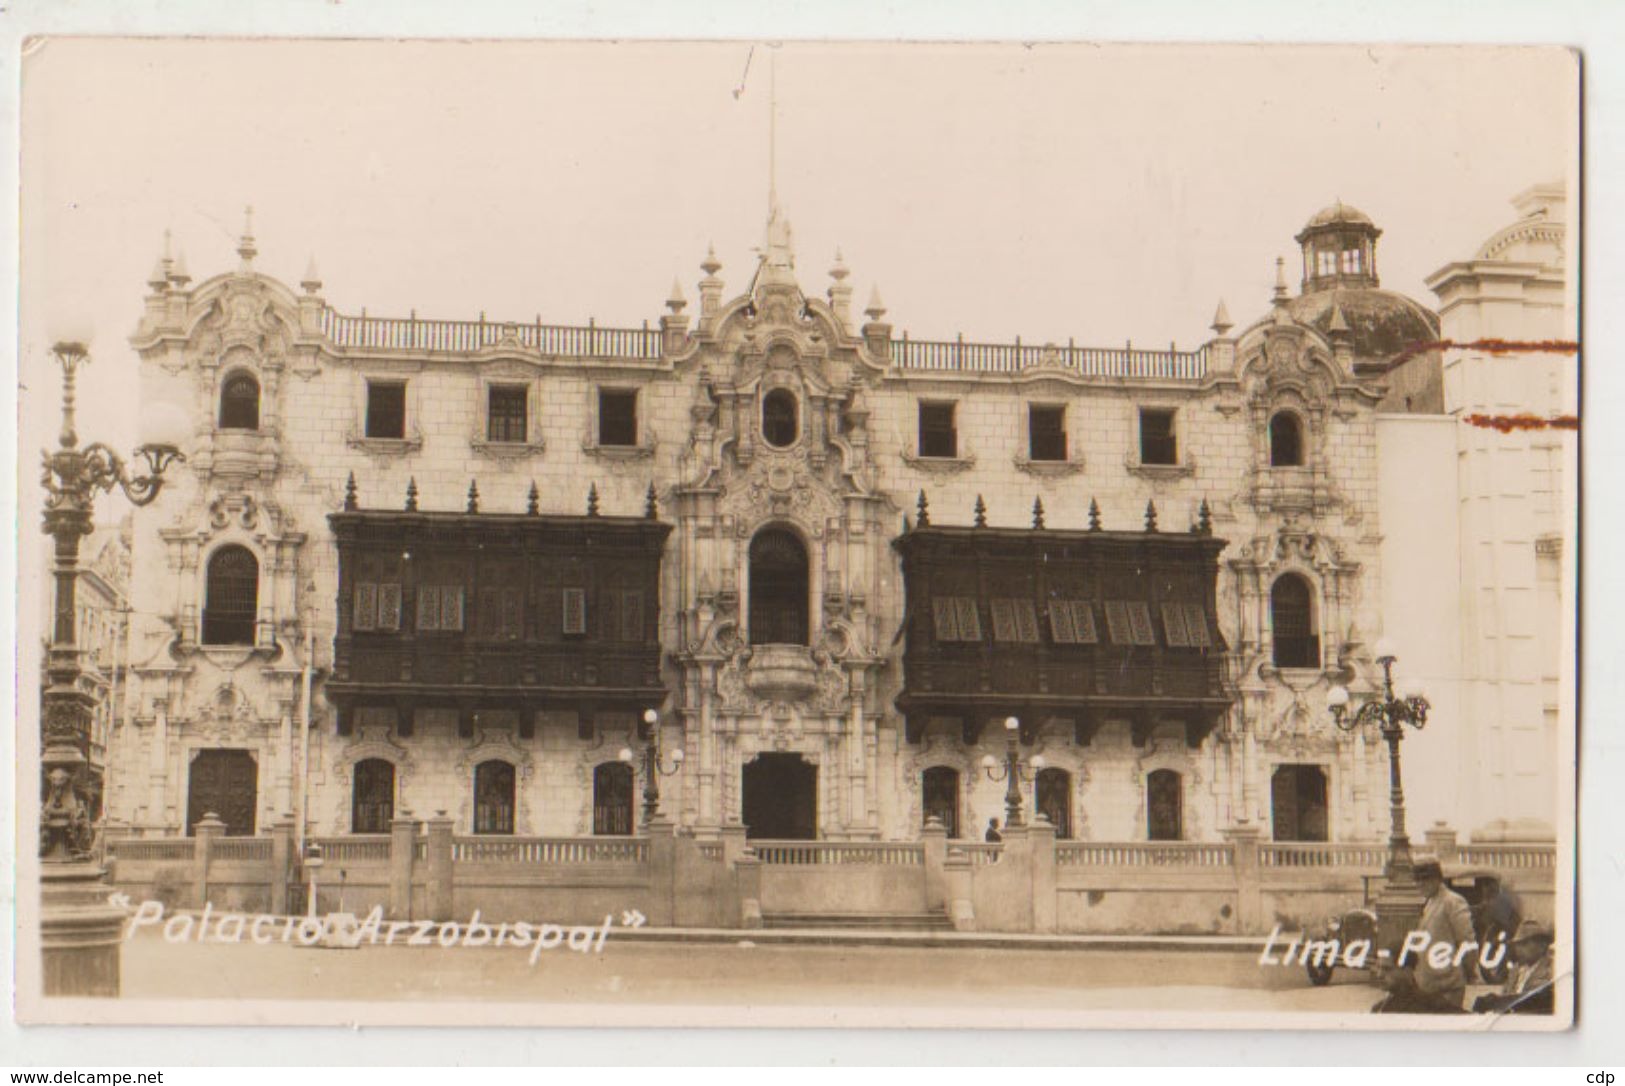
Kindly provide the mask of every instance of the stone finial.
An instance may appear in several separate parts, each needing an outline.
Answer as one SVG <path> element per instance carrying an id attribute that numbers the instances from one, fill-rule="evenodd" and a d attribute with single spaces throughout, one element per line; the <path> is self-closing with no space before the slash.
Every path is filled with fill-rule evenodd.
<path id="1" fill-rule="evenodd" d="M 672 314 L 680 314 L 687 304 L 678 279 L 674 277 L 670 294 L 665 304 Z"/>
<path id="2" fill-rule="evenodd" d="M 700 265 L 701 270 L 705 272 L 708 278 L 714 278 L 722 266 L 716 255 L 712 244 L 708 244 L 707 255 Z"/>
<path id="3" fill-rule="evenodd" d="M 874 286 L 864 314 L 872 321 L 878 322 L 886 314 L 887 310 L 882 301 L 878 286 Z"/>
<path id="4" fill-rule="evenodd" d="M 983 528 L 987 526 L 987 509 L 982 495 L 978 494 L 974 506 L 974 523 L 976 528 Z"/>
<path id="5" fill-rule="evenodd" d="M 312 253 L 308 261 L 306 269 L 300 284 L 307 294 L 314 295 L 319 293 L 323 285 L 315 257 Z"/>
<path id="6" fill-rule="evenodd" d="M 410 478 L 406 494 L 405 511 L 410 512 L 419 511 L 418 498 L 419 494 L 418 487 L 415 481 L 415 477 Z"/>
<path id="7" fill-rule="evenodd" d="M 917 503 L 916 524 L 922 528 L 930 526 L 928 500 L 925 491 L 921 489 L 918 495 Z"/>
<path id="8" fill-rule="evenodd" d="M 184 251 L 178 251 L 169 272 L 169 280 L 178 288 L 182 289 L 192 280 L 186 265 Z"/>
<path id="9" fill-rule="evenodd" d="M 586 516 L 595 517 L 599 516 L 599 507 L 600 501 L 598 492 L 595 483 L 591 483 L 589 489 L 587 500 Z"/>
<path id="10" fill-rule="evenodd" d="M 646 497 L 644 515 L 646 519 L 653 520 L 658 519 L 658 502 L 655 484 L 651 481 L 646 493 Z"/>
<path id="11" fill-rule="evenodd" d="M 1153 501 L 1148 500 L 1145 513 L 1145 530 L 1148 534 L 1157 532 L 1157 512 Z"/>
<path id="12" fill-rule="evenodd" d="M 528 492 L 526 514 L 529 516 L 535 516 L 539 515 L 539 491 L 537 485 L 533 479 Z"/>
<path id="13" fill-rule="evenodd" d="M 1334 304 L 1328 327 L 1328 333 L 1331 338 L 1335 339 L 1341 336 L 1348 336 L 1352 330 L 1345 317 L 1340 304 Z"/>
<path id="14" fill-rule="evenodd" d="M 1229 314 L 1224 300 L 1221 298 L 1218 303 L 1211 326 L 1212 330 L 1222 338 L 1234 325 Z"/>
<path id="15" fill-rule="evenodd" d="M 1088 530 L 1092 532 L 1098 532 L 1102 530 L 1101 513 L 1098 503 L 1094 498 L 1091 498 L 1088 513 Z"/>
<path id="16" fill-rule="evenodd" d="M 477 514 L 479 511 L 479 494 L 477 486 L 477 480 L 471 480 L 467 495 L 467 501 L 466 512 L 470 514 Z"/>
<path id="17" fill-rule="evenodd" d="M 358 500 L 356 480 L 353 471 L 348 474 L 345 488 L 344 509 L 348 511 L 354 511 L 358 509 Z"/>
<path id="18" fill-rule="evenodd" d="M 1289 297 L 1283 258 L 1277 257 L 1275 262 L 1276 274 L 1272 302 L 1278 306 L 1288 301 Z"/>
<path id="19" fill-rule="evenodd" d="M 237 251 L 242 261 L 242 270 L 248 270 L 258 252 L 253 232 L 253 209 L 251 205 L 245 208 L 245 217 L 243 233 L 240 239 Z"/>
<path id="20" fill-rule="evenodd" d="M 849 276 L 850 272 L 844 262 L 842 253 L 838 246 L 835 253 L 834 263 L 828 273 L 830 278 L 838 284 Z"/>
<path id="21" fill-rule="evenodd" d="M 147 278 L 146 283 L 154 293 L 165 293 L 169 285 L 169 279 L 168 258 L 161 256 L 155 260 L 154 265 Z"/>
<path id="22" fill-rule="evenodd" d="M 1197 527 L 1198 533 L 1209 537 L 1212 533 L 1212 512 L 1208 501 L 1204 498 L 1200 503 Z"/>
<path id="23" fill-rule="evenodd" d="M 1041 530 L 1045 528 L 1045 514 L 1041 496 L 1035 498 L 1033 509 L 1033 520 L 1032 527 L 1036 530 Z"/>

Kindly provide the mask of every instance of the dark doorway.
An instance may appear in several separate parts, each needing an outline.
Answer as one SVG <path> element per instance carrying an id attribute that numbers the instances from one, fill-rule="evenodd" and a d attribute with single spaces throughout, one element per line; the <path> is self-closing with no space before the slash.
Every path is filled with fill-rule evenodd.
<path id="1" fill-rule="evenodd" d="M 1072 801 L 1072 782 L 1070 774 L 1062 769 L 1049 767 L 1041 769 L 1036 779 L 1035 792 L 1035 808 L 1055 827 L 1055 834 L 1058 839 L 1070 839 L 1072 835 L 1071 815 Z"/>
<path id="2" fill-rule="evenodd" d="M 249 750 L 201 750 L 191 762 L 189 773 L 187 835 L 194 835 L 197 823 L 211 812 L 225 823 L 225 834 L 229 836 L 249 836 L 254 834 L 257 802 L 257 765 Z"/>
<path id="3" fill-rule="evenodd" d="M 937 817 L 946 829 L 948 838 L 960 837 L 959 814 L 959 798 L 960 784 L 959 773 L 951 767 L 938 766 L 925 769 L 922 780 L 922 806 L 924 820 Z"/>
<path id="4" fill-rule="evenodd" d="M 806 762 L 797 754 L 770 753 L 761 755 L 742 770 L 742 813 L 748 837 L 778 840 L 814 840 L 817 835 L 817 767 Z"/>
<path id="5" fill-rule="evenodd" d="M 598 835 L 630 835 L 633 830 L 632 814 L 633 794 L 633 769 L 622 762 L 611 762 L 596 766 L 593 776 L 593 834 Z"/>
<path id="6" fill-rule="evenodd" d="M 515 817 L 515 773 L 513 764 L 500 760 L 484 761 L 476 767 L 474 780 L 475 802 L 474 833 L 510 835 L 514 833 Z"/>
<path id="7" fill-rule="evenodd" d="M 808 644 L 809 588 L 809 568 L 807 552 L 798 538 L 788 530 L 771 527 L 758 533 L 749 547 L 749 639 L 752 644 Z"/>
<path id="8" fill-rule="evenodd" d="M 1327 778 L 1323 767 L 1316 765 L 1281 765 L 1274 772 L 1271 783 L 1273 838 L 1279 841 L 1323 842 L 1329 841 L 1329 822 Z"/>
<path id="9" fill-rule="evenodd" d="M 352 832 L 359 834 L 381 834 L 391 832 L 395 785 L 395 770 L 393 764 L 384 759 L 372 758 L 357 762 L 353 768 Z"/>
<path id="10" fill-rule="evenodd" d="M 1162 769 L 1149 774 L 1147 780 L 1147 815 L 1148 839 L 1154 841 L 1177 841 L 1183 839 L 1183 792 L 1181 775 L 1174 770 Z"/>

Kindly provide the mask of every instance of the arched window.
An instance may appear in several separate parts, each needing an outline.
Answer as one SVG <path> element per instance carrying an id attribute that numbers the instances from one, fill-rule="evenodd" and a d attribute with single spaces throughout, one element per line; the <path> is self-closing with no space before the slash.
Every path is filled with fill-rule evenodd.
<path id="1" fill-rule="evenodd" d="M 1302 428 L 1297 415 L 1288 411 L 1280 411 L 1272 416 L 1269 423 L 1270 463 L 1272 467 L 1303 466 L 1303 455 Z"/>
<path id="2" fill-rule="evenodd" d="M 501 760 L 489 760 L 476 765 L 474 777 L 474 790 L 475 808 L 473 833 L 478 834 L 513 834 L 515 822 L 515 772 L 512 764 Z"/>
<path id="3" fill-rule="evenodd" d="M 1321 666 L 1320 647 L 1313 622 L 1312 590 L 1307 580 L 1298 574 L 1287 573 L 1277 579 L 1271 589 L 1271 612 L 1273 635 L 1273 661 L 1278 668 L 1317 668 Z"/>
<path id="4" fill-rule="evenodd" d="M 807 645 L 809 641 L 809 569 L 807 553 L 799 539 L 786 529 L 769 528 L 758 533 L 749 548 L 749 636 L 752 644 L 786 644 Z"/>
<path id="5" fill-rule="evenodd" d="M 1181 775 L 1174 770 L 1163 769 L 1154 771 L 1148 775 L 1146 789 L 1148 839 L 1154 841 L 1177 841 L 1183 839 L 1183 785 Z"/>
<path id="6" fill-rule="evenodd" d="M 352 773 L 352 832 L 360 834 L 380 834 L 390 832 L 394 806 L 395 770 L 391 762 L 379 758 L 369 758 L 355 763 Z"/>
<path id="7" fill-rule="evenodd" d="M 1071 774 L 1059 768 L 1048 767 L 1039 771 L 1036 779 L 1034 804 L 1037 813 L 1042 815 L 1055 827 L 1055 834 L 1058 839 L 1069 839 L 1073 836 L 1072 821 L 1072 781 Z"/>
<path id="8" fill-rule="evenodd" d="M 202 630 L 202 643 L 214 645 L 253 645 L 255 638 L 258 568 L 257 561 L 252 553 L 242 546 L 228 545 L 216 550 L 208 562 Z"/>
<path id="9" fill-rule="evenodd" d="M 923 818 L 927 820 L 933 817 L 938 818 L 946 829 L 948 838 L 960 837 L 959 811 L 960 775 L 954 768 L 942 766 L 925 769 L 922 779 L 922 804 Z"/>
<path id="10" fill-rule="evenodd" d="M 238 370 L 226 377 L 221 390 L 219 414 L 219 429 L 258 430 L 260 389 L 259 384 L 252 374 Z"/>
<path id="11" fill-rule="evenodd" d="M 632 813 L 634 777 L 632 767 L 619 761 L 597 765 L 593 775 L 593 834 L 598 835 L 630 835 L 633 831 Z"/>
<path id="12" fill-rule="evenodd" d="M 783 448 L 792 445 L 798 437 L 798 409 L 795 395 L 787 389 L 773 389 L 764 397 L 762 405 L 762 432 L 766 441 L 776 447 Z"/>

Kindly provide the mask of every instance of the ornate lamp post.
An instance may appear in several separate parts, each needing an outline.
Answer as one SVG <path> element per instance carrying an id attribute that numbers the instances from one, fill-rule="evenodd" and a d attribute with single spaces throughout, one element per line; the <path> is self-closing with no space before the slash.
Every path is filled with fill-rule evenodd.
<path id="1" fill-rule="evenodd" d="M 1023 805 L 1020 784 L 1035 779 L 1035 774 L 1045 768 L 1046 763 L 1043 755 L 1036 755 L 1029 762 L 1031 773 L 1019 761 L 1018 743 L 1020 724 L 1018 717 L 1010 716 L 1004 722 L 1006 737 L 1005 765 L 1001 768 L 993 755 L 983 755 L 981 765 L 988 778 L 993 782 L 1008 781 L 1005 798 L 1007 828 L 1024 825 L 1022 810 Z"/>
<path id="2" fill-rule="evenodd" d="M 686 757 L 681 747 L 672 753 L 672 763 L 669 769 L 663 765 L 659 748 L 659 713 L 651 708 L 644 712 L 639 730 L 640 738 L 644 740 L 642 759 L 642 772 L 644 778 L 642 824 L 647 826 L 659 817 L 659 777 L 675 775 L 681 768 Z M 621 762 L 631 764 L 635 758 L 631 748 L 621 748 L 618 757 Z"/>
<path id="3" fill-rule="evenodd" d="M 1397 692 L 1393 673 L 1397 655 L 1388 639 L 1380 639 L 1375 647 L 1376 658 L 1383 671 L 1383 686 L 1379 696 L 1351 710 L 1351 695 L 1345 687 L 1332 687 L 1326 700 L 1338 729 L 1351 732 L 1367 724 L 1374 725 L 1389 749 L 1391 826 L 1385 884 L 1376 902 L 1380 943 L 1386 947 L 1397 947 L 1407 933 L 1419 925 L 1424 902 L 1415 878 L 1409 838 L 1406 831 L 1400 760 L 1400 745 L 1404 724 L 1419 730 L 1424 727 L 1430 706 L 1418 685 L 1408 682 Z"/>
<path id="4" fill-rule="evenodd" d="M 80 448 L 75 423 L 76 372 L 90 358 L 82 341 L 56 343 L 51 351 L 63 369 L 63 420 L 57 451 L 44 453 L 42 484 L 46 491 L 43 530 L 53 538 L 55 593 L 52 636 L 47 658 L 47 686 L 42 695 L 42 798 L 40 846 L 42 892 L 41 939 L 44 988 L 46 995 L 117 995 L 119 988 L 119 947 L 123 913 L 107 906 L 103 870 L 90 858 L 91 826 L 85 795 L 94 701 L 80 686 L 81 672 L 76 636 L 76 583 L 80 541 L 92 531 L 93 503 L 98 494 L 118 488 L 136 505 L 150 504 L 159 494 L 166 469 L 183 457 L 174 443 L 145 443 L 135 451 L 145 462 L 145 474 L 134 473 L 116 453 L 99 442 Z"/>

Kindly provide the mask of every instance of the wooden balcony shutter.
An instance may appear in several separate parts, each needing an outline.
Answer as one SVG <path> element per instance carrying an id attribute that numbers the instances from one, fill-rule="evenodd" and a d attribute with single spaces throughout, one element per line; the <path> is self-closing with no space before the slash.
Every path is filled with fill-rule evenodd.
<path id="1" fill-rule="evenodd" d="M 938 597 L 932 600 L 935 639 L 940 642 L 951 642 L 959 640 L 956 601 L 950 597 Z"/>
<path id="2" fill-rule="evenodd" d="M 367 631 L 376 630 L 378 623 L 378 585 L 370 583 L 361 583 L 356 586 L 354 610 L 352 617 L 352 629 L 359 631 Z"/>
<path id="3" fill-rule="evenodd" d="M 1171 647 L 1189 647 L 1190 645 L 1183 606 L 1177 602 L 1165 602 L 1161 606 L 1166 642 Z"/>
<path id="4" fill-rule="evenodd" d="M 1183 606 L 1188 643 L 1191 647 L 1206 648 L 1211 646 L 1208 624 L 1208 616 L 1203 605 L 1186 602 Z"/>
<path id="5" fill-rule="evenodd" d="M 585 590 L 581 588 L 564 588 L 562 598 L 562 633 L 571 636 L 583 636 L 586 632 L 586 597 Z"/>

